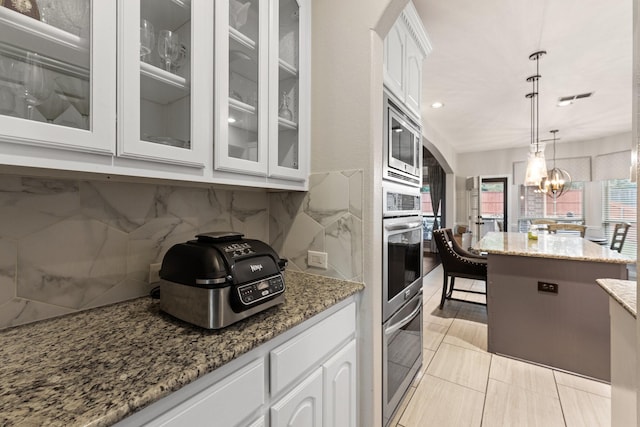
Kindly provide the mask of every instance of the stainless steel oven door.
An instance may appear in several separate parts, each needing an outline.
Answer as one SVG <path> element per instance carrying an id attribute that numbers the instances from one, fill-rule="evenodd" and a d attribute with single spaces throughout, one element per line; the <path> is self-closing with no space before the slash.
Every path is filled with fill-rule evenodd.
<path id="1" fill-rule="evenodd" d="M 422 218 L 420 215 L 383 219 L 383 306 L 382 308 L 384 322 L 403 305 L 420 291 L 422 286 L 423 254 Z"/>
<path id="2" fill-rule="evenodd" d="M 422 364 L 422 351 L 423 347 L 422 336 L 423 321 L 422 308 L 422 295 L 418 294 L 406 304 L 383 325 L 383 425 L 387 425 L 394 414 L 401 400 Z"/>

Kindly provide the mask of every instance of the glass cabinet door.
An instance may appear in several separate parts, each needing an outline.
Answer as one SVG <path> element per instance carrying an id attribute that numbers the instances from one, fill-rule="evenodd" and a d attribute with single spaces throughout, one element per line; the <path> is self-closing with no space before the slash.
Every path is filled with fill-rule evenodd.
<path id="1" fill-rule="evenodd" d="M 211 14 L 207 18 L 208 2 L 200 0 L 121 0 L 122 10 L 120 20 L 125 42 L 120 45 L 120 57 L 123 65 L 120 71 L 121 86 L 120 99 L 122 128 L 118 148 L 118 156 L 203 167 L 206 150 L 206 130 L 197 126 L 196 120 L 198 105 L 202 105 L 202 99 L 197 97 L 195 88 L 202 82 L 197 71 L 196 60 L 206 63 L 206 58 L 199 56 L 199 47 L 196 37 L 206 39 L 206 31 L 201 34 L 196 30 L 207 26 L 211 27 Z"/>
<path id="2" fill-rule="evenodd" d="M 273 14 L 272 30 L 273 38 L 271 47 L 273 51 L 279 53 L 271 59 L 271 71 L 273 86 L 271 90 L 271 111 L 270 132 L 271 142 L 269 172 L 269 176 L 293 179 L 304 179 L 305 173 L 305 165 L 300 163 L 305 157 L 305 146 L 301 142 L 301 123 L 303 130 L 306 116 L 305 102 L 300 102 L 305 83 L 304 76 L 305 69 L 301 69 L 301 64 L 306 67 L 308 63 L 305 50 L 301 49 L 302 34 L 303 28 L 309 28 L 304 25 L 306 5 L 299 0 L 274 0 L 274 6 L 277 13 Z"/>
<path id="3" fill-rule="evenodd" d="M 0 2 L 0 139 L 5 141 L 109 154 L 115 152 L 115 83 L 116 11 L 114 2 L 83 0 L 26 0 L 20 2 L 10 1 Z"/>
<path id="4" fill-rule="evenodd" d="M 227 170 L 257 175 L 266 175 L 267 165 L 267 116 L 268 80 L 267 76 L 268 32 L 267 25 L 269 2 L 254 0 L 231 0 L 216 2 L 216 91 L 217 95 L 216 116 L 216 137 L 215 163 L 216 169 Z"/>

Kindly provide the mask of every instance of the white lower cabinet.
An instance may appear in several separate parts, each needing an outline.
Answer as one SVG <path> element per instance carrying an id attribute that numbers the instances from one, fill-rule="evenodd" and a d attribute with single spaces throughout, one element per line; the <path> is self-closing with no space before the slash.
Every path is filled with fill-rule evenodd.
<path id="1" fill-rule="evenodd" d="M 357 410 L 356 389 L 356 341 L 354 339 L 328 360 L 323 366 L 323 382 L 324 386 L 323 401 L 323 427 L 356 427 L 356 414 Z"/>
<path id="2" fill-rule="evenodd" d="M 293 390 L 271 407 L 271 427 L 319 427 L 323 426 L 323 384 L 322 369 L 318 368 Z"/>
<path id="3" fill-rule="evenodd" d="M 201 378 L 118 423 L 119 427 L 142 426 L 169 426 L 280 427 L 355 427 L 357 408 L 356 379 L 356 303 L 352 301 L 340 308 L 329 309 L 330 314 L 325 313 L 317 316 L 322 320 L 310 319 L 304 323 Z"/>

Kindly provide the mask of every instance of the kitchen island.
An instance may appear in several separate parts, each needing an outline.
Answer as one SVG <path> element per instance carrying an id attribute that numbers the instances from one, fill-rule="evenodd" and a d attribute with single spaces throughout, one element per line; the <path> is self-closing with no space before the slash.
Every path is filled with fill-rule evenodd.
<path id="1" fill-rule="evenodd" d="M 218 331 L 203 329 L 178 320 L 159 311 L 159 301 L 146 297 L 0 331 L 0 379 L 0 425 L 95 426 L 111 425 L 166 397 L 191 386 L 209 374 L 221 371 L 275 341 L 282 340 L 288 334 L 306 330 L 353 300 L 364 284 L 290 271 L 285 272 L 285 302 Z"/>
<path id="2" fill-rule="evenodd" d="M 610 381 L 610 355 L 609 296 L 595 281 L 599 278 L 627 279 L 627 265 L 635 260 L 577 236 L 542 234 L 535 240 L 529 240 L 526 233 L 506 233 L 490 232 L 474 245 L 475 249 L 488 254 L 487 300 L 488 324 L 488 351 L 576 373 L 604 381 Z"/>

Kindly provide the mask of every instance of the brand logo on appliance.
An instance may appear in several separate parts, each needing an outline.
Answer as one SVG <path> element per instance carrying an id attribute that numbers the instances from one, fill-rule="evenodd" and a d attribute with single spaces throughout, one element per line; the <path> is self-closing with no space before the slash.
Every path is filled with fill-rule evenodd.
<path id="1" fill-rule="evenodd" d="M 263 265 L 261 264 L 250 264 L 250 268 L 252 273 L 257 271 L 261 271 L 263 269 Z"/>

